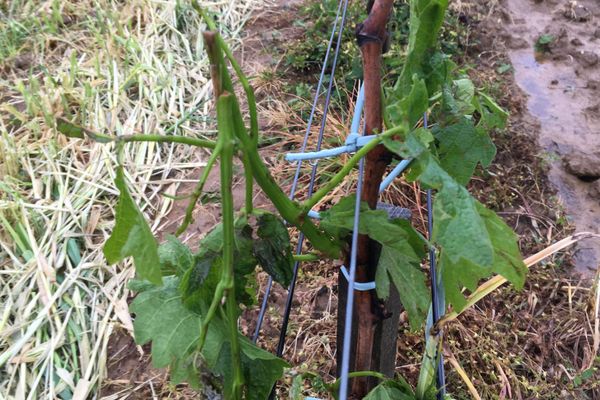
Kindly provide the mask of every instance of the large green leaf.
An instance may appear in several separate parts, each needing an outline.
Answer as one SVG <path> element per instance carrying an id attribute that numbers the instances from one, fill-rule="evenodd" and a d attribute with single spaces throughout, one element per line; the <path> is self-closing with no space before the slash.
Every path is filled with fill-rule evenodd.
<path id="1" fill-rule="evenodd" d="M 293 259 L 288 230 L 281 219 L 270 213 L 264 213 L 258 216 L 258 227 L 257 232 L 258 240 L 254 241 L 254 254 L 262 268 L 277 282 L 286 287 L 290 285 L 293 274 Z"/>
<path id="2" fill-rule="evenodd" d="M 194 257 L 190 249 L 176 238 L 175 236 L 169 235 L 166 241 L 159 246 L 158 249 L 159 260 L 163 274 L 166 275 L 170 275 L 174 274 L 180 276 L 186 271 L 190 269 L 194 262 Z"/>
<path id="3" fill-rule="evenodd" d="M 496 128 L 501 129 L 505 127 L 509 114 L 496 103 L 492 98 L 481 92 L 478 92 L 474 98 L 473 103 L 480 116 L 478 127 L 487 130 Z"/>
<path id="4" fill-rule="evenodd" d="M 220 279 L 221 274 L 222 260 L 220 256 L 215 253 L 210 252 L 195 256 L 193 265 L 183 275 L 179 287 L 183 303 L 190 309 L 203 315 L 208 311 L 215 291 Z"/>
<path id="5" fill-rule="evenodd" d="M 462 119 L 459 123 L 439 129 L 435 131 L 435 136 L 439 143 L 438 152 L 440 159 L 441 166 L 462 185 L 466 185 L 469 181 L 478 163 L 487 168 L 496 154 L 496 149 L 488 134 L 485 131 L 475 128 L 470 120 Z"/>
<path id="6" fill-rule="evenodd" d="M 180 286 L 180 290 L 183 298 L 184 304 L 191 309 L 204 315 L 210 305 L 214 291 L 221 277 L 221 258 L 223 246 L 223 237 L 222 224 L 218 224 L 199 242 L 199 251 L 194 257 L 194 264 L 183 275 Z M 257 264 L 257 260 L 253 253 L 252 228 L 248 225 L 246 217 L 242 216 L 236 219 L 234 226 L 234 242 L 235 246 L 234 253 L 234 272 L 236 299 L 240 303 L 248 306 L 253 304 L 256 296 L 255 280 L 252 275 Z"/>
<path id="7" fill-rule="evenodd" d="M 471 291 L 476 289 L 481 279 L 486 278 L 495 273 L 499 274 L 511 282 L 519 289 L 523 286 L 527 272 L 527 268 L 524 263 L 517 244 L 517 238 L 513 231 L 492 211 L 486 208 L 480 203 L 476 201 L 476 208 L 485 226 L 486 234 L 491 240 L 493 248 L 493 261 L 488 267 L 464 258 L 453 260 L 449 257 L 446 251 L 442 248 L 440 260 L 440 267 L 442 271 L 442 278 L 448 303 L 452 304 L 455 311 L 461 311 L 467 303 L 461 288 L 465 287 Z"/>
<path id="8" fill-rule="evenodd" d="M 450 259 L 455 262 L 462 258 L 469 260 L 483 267 L 491 266 L 493 258 L 493 247 L 484 223 L 477 210 L 475 200 L 466 189 L 452 178 L 440 165 L 436 158 L 428 153 L 424 153 L 417 161 L 410 175 L 412 179 L 418 179 L 427 186 L 438 190 L 433 207 L 434 228 L 432 237 L 433 241 L 440 245 Z"/>
<path id="9" fill-rule="evenodd" d="M 432 239 L 441 246 L 446 254 L 455 263 L 462 257 L 483 267 L 491 266 L 493 259 L 493 247 L 484 223 L 478 212 L 475 200 L 464 187 L 453 181 L 448 181 L 438 192 L 433 203 L 433 215 L 434 225 Z"/>
<path id="10" fill-rule="evenodd" d="M 166 277 L 164 286 L 136 286 L 142 290 L 129 307 L 135 313 L 134 330 L 136 343 L 141 345 L 151 342 L 152 362 L 155 367 L 160 368 L 170 365 L 174 382 L 188 381 L 196 381 L 199 373 L 197 363 L 193 357 L 199 336 L 201 316 L 183 305 L 178 289 L 180 283 L 178 277 Z M 285 361 L 257 347 L 238 332 L 241 349 L 242 368 L 246 384 L 246 398 L 250 400 L 262 400 L 267 399 L 273 385 L 282 375 L 283 371 L 288 365 Z M 231 381 L 231 346 L 225 322 L 217 315 L 210 324 L 202 354 L 206 366 L 223 377 L 226 393 Z"/>
<path id="11" fill-rule="evenodd" d="M 518 290 L 523 287 L 527 272 L 527 268 L 524 263 L 517 244 L 517 237 L 509 226 L 492 211 L 486 208 L 481 203 L 476 202 L 476 209 L 484 222 L 487 234 L 491 239 L 493 247 L 493 262 L 489 267 L 485 268 L 470 261 L 462 258 L 457 261 L 452 260 L 446 255 L 443 249 L 441 253 L 440 266 L 448 303 L 452 304 L 456 312 L 463 309 L 466 303 L 462 290 L 463 286 L 472 291 L 476 289 L 480 280 L 495 273 L 502 276 L 515 285 Z"/>
<path id="12" fill-rule="evenodd" d="M 493 267 L 494 271 L 502 276 L 515 285 L 516 289 L 521 289 L 525 281 L 528 269 L 524 262 L 518 246 L 518 237 L 514 232 L 500 217 L 477 201 L 477 210 L 484 221 L 494 247 L 494 260 Z"/>
<path id="13" fill-rule="evenodd" d="M 413 77 L 413 84 L 409 93 L 398 101 L 390 104 L 386 109 L 390 119 L 395 125 L 406 123 L 411 130 L 423 116 L 423 113 L 427 111 L 429 104 L 429 98 L 425 82 L 422 78 L 420 80 L 416 74 Z"/>
<path id="14" fill-rule="evenodd" d="M 425 282 L 425 277 L 419 267 L 421 259 L 425 256 L 425 246 L 426 242 L 412 227 L 408 221 L 399 219 L 390 220 L 386 211 L 369 209 L 367 205 L 362 203 L 359 224 L 359 233 L 365 234 L 382 245 L 381 251 L 376 274 L 376 288 L 378 296 L 385 299 L 389 296 L 390 281 L 394 283 L 399 292 L 401 300 L 408 313 L 412 328 L 418 328 L 423 321 L 428 309 L 429 295 Z M 322 213 L 321 227 L 341 239 L 348 236 L 354 225 L 354 212 L 355 196 L 350 196 L 343 199 L 329 210 Z"/>
<path id="15" fill-rule="evenodd" d="M 266 351 L 259 348 L 244 337 L 240 336 L 242 355 L 242 362 L 247 389 L 246 394 L 246 399 L 251 400 L 262 400 L 267 399 L 276 381 L 282 376 L 284 368 L 290 367 L 285 361 Z"/>
<path id="16" fill-rule="evenodd" d="M 481 279 L 497 273 L 514 283 L 518 287 L 522 286 L 525 278 L 526 270 L 519 252 L 516 235 L 512 231 L 495 213 L 487 209 L 473 198 L 466 189 L 452 178 L 440 165 L 433 155 L 425 153 L 420 156 L 411 172 L 412 179 L 420 179 L 425 185 L 438 190 L 433 207 L 434 218 L 433 241 L 440 246 L 440 265 L 448 303 L 452 304 L 457 311 L 466 305 L 462 290 L 463 286 L 473 291 Z"/>
<path id="17" fill-rule="evenodd" d="M 137 274 L 142 278 L 156 284 L 162 284 L 162 275 L 159 261 L 158 248 L 156 241 L 142 214 L 132 198 L 127 188 L 124 177 L 123 166 L 118 166 L 115 183 L 120 192 L 119 200 L 116 209 L 116 223 L 111 236 L 104 245 L 104 254 L 107 260 L 111 264 L 118 262 L 129 256 L 133 256 Z"/>
<path id="18" fill-rule="evenodd" d="M 200 316 L 186 308 L 177 289 L 180 280 L 175 277 L 167 277 L 163 286 L 150 287 L 138 294 L 130 306 L 130 311 L 135 314 L 134 331 L 136 343 L 142 345 L 152 341 L 152 362 L 155 367 L 160 368 L 167 366 L 175 360 L 182 360 L 187 358 L 193 350 L 199 336 Z"/>
<path id="19" fill-rule="evenodd" d="M 442 93 L 444 104 L 444 111 L 460 118 L 466 115 L 472 115 L 475 109 L 474 104 L 475 88 L 473 82 L 467 78 L 460 78 L 444 84 Z"/>
<path id="20" fill-rule="evenodd" d="M 399 98 L 410 92 L 410 88 L 415 74 L 419 77 L 424 77 L 424 69 L 427 63 L 428 59 L 435 49 L 438 39 L 438 34 L 443 22 L 446 9 L 448 4 L 448 0 L 419 0 L 411 2 L 410 17 L 410 28 L 408 50 L 407 58 L 399 79 L 394 89 Z M 428 88 L 431 95 L 432 90 Z"/>

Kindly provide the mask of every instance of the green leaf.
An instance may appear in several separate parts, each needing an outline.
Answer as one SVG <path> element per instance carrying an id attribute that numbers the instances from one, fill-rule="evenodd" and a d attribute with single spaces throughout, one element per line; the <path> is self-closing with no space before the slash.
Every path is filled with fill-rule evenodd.
<path id="1" fill-rule="evenodd" d="M 179 281 L 178 277 L 166 277 L 164 286 L 145 286 L 131 304 L 130 311 L 135 314 L 134 329 L 136 343 L 142 345 L 152 341 L 151 353 L 153 365 L 159 369 L 171 365 L 172 379 L 176 384 L 184 380 L 197 382 L 198 368 L 193 357 L 198 339 L 201 316 L 185 307 L 178 291 Z M 289 366 L 285 361 L 257 347 L 239 333 L 243 371 L 247 387 L 246 398 L 252 400 L 267 399 L 273 385 L 282 375 L 283 369 Z M 225 389 L 231 381 L 231 355 L 229 338 L 225 324 L 218 316 L 210 324 L 202 356 L 207 366 L 224 377 Z"/>
<path id="2" fill-rule="evenodd" d="M 420 80 L 416 74 L 413 77 L 413 83 L 409 93 L 398 101 L 390 104 L 386 110 L 391 120 L 393 125 L 399 125 L 405 123 L 412 129 L 423 116 L 423 114 L 427 111 L 429 104 L 429 98 L 425 82 L 422 78 Z"/>
<path id="3" fill-rule="evenodd" d="M 86 135 L 91 139 L 97 142 L 102 143 L 109 143 L 115 139 L 107 135 L 94 132 L 71 122 L 63 118 L 58 117 L 56 121 L 56 126 L 58 131 L 68 137 L 75 138 L 85 138 Z"/>
<path id="4" fill-rule="evenodd" d="M 476 207 L 485 225 L 487 235 L 491 240 L 493 247 L 493 261 L 491 265 L 486 267 L 462 258 L 457 261 L 451 260 L 443 249 L 441 253 L 440 266 L 442 273 L 442 277 L 448 303 L 452 304 L 455 311 L 460 312 L 467 303 L 461 289 L 465 287 L 471 291 L 476 289 L 481 279 L 486 278 L 495 273 L 499 274 L 514 284 L 517 289 L 522 288 L 526 277 L 527 268 L 523 262 L 517 243 L 517 238 L 513 231 L 492 211 L 477 202 Z"/>
<path id="5" fill-rule="evenodd" d="M 476 129 L 473 125 L 471 121 L 463 118 L 459 123 L 436 130 L 434 134 L 439 143 L 438 153 L 439 155 L 441 166 L 462 185 L 466 185 L 469 181 L 478 163 L 481 163 L 483 167 L 488 167 L 496 154 L 496 149 L 493 143 L 485 131 Z"/>
<path id="6" fill-rule="evenodd" d="M 473 82 L 467 78 L 453 80 L 449 88 L 451 92 L 452 102 L 452 111 L 456 116 L 470 115 L 474 112 L 473 100 L 475 93 L 475 88 Z"/>
<path id="7" fill-rule="evenodd" d="M 109 264 L 118 262 L 129 256 L 133 256 L 137 274 L 142 278 L 156 284 L 162 284 L 162 275 L 159 260 L 157 243 L 141 212 L 131 197 L 127 188 L 124 177 L 123 166 L 118 166 L 115 183 L 120 192 L 119 200 L 116 209 L 116 223 L 111 236 L 104 245 L 104 254 Z"/>
<path id="8" fill-rule="evenodd" d="M 448 181 L 437 194 L 434 201 L 433 210 L 434 227 L 432 237 L 434 242 L 439 244 L 448 258 L 453 262 L 457 262 L 463 258 L 483 267 L 489 267 L 493 261 L 493 247 L 484 223 L 478 212 L 475 200 L 464 187 L 453 181 Z"/>
<path id="9" fill-rule="evenodd" d="M 289 366 L 285 361 L 259 348 L 242 335 L 239 338 L 241 350 L 241 360 L 243 373 L 246 386 L 245 397 L 246 400 L 267 400 L 272 389 L 275 383 L 283 374 L 283 370 Z M 227 340 L 220 342 L 218 354 L 216 357 L 213 371 L 222 376 L 224 381 L 225 399 L 230 397 L 229 389 L 233 380 L 231 360 L 231 343 Z M 215 352 L 211 351 L 213 358 Z M 207 341 L 207 348 L 209 344 Z"/>
<path id="10" fill-rule="evenodd" d="M 380 384 L 368 393 L 364 400 L 417 400 L 409 385 L 404 381 L 394 381 L 390 380 Z"/>
<path id="11" fill-rule="evenodd" d="M 513 284 L 517 289 L 521 289 L 524 284 L 528 270 L 524 262 L 518 246 L 518 237 L 510 227 L 494 212 L 488 209 L 477 201 L 477 209 L 484 222 L 494 248 L 494 258 L 493 271 L 501 275 Z"/>
<path id="12" fill-rule="evenodd" d="M 394 283 L 399 292 L 402 303 L 407 310 L 412 328 L 418 328 L 423 321 L 427 312 L 429 303 L 429 292 L 425 284 L 425 277 L 419 267 L 421 259 L 425 256 L 425 246 L 426 242 L 412 227 L 408 221 L 399 219 L 389 220 L 387 212 L 380 210 L 372 210 L 363 202 L 361 209 L 359 232 L 365 234 L 382 245 L 376 275 L 376 288 L 378 296 L 385 299 L 389 296 L 389 289 L 390 281 Z M 350 196 L 343 199 L 329 210 L 322 213 L 321 227 L 331 234 L 341 239 L 349 235 L 354 225 L 354 212 L 355 196 Z"/>
<path id="13" fill-rule="evenodd" d="M 245 216 L 236 219 L 234 224 L 235 244 L 234 258 L 235 260 L 235 270 L 236 274 L 246 275 L 254 271 L 258 261 L 254 255 L 253 251 L 254 240 L 252 236 L 253 231 L 251 226 L 249 225 Z"/>
<path id="14" fill-rule="evenodd" d="M 166 242 L 162 243 L 158 248 L 159 262 L 162 270 L 165 275 L 170 275 L 174 274 L 180 276 L 191 268 L 194 262 L 194 257 L 189 248 L 180 241 L 174 235 L 169 235 Z"/>
<path id="15" fill-rule="evenodd" d="M 429 149 L 429 145 L 433 140 L 433 136 L 429 130 L 422 128 L 418 128 L 408 133 L 404 142 L 397 141 L 392 138 L 384 138 L 383 143 L 389 150 L 394 152 L 404 158 L 409 159 L 416 158 Z"/>
<path id="16" fill-rule="evenodd" d="M 167 277 L 163 286 L 154 286 L 139 293 L 130 306 L 130 311 L 136 315 L 134 322 L 134 331 L 136 343 L 142 345 L 152 341 L 152 362 L 155 367 L 160 368 L 167 366 L 175 360 L 182 360 L 186 358 L 192 353 L 199 336 L 200 316 L 186 308 L 182 303 L 180 294 L 177 289 L 180 280 L 175 277 Z"/>
<path id="17" fill-rule="evenodd" d="M 201 256 L 199 255 L 195 257 L 193 266 L 188 269 L 183 275 L 179 286 L 179 290 L 181 294 L 183 303 L 190 309 L 203 315 L 207 312 L 212 300 L 213 294 L 220 279 L 221 257 L 214 253 L 208 253 Z"/>
<path id="18" fill-rule="evenodd" d="M 404 259 L 403 253 L 392 247 L 388 246 L 383 246 L 379 259 L 375 278 L 377 294 L 381 298 L 387 298 L 389 294 L 389 282 L 392 281 L 398 292 L 402 303 L 408 314 L 411 328 L 415 330 L 420 327 L 426 316 L 429 308 L 430 294 L 425 282 L 425 277 L 418 264 L 414 260 Z"/>
<path id="19" fill-rule="evenodd" d="M 435 157 L 427 152 L 419 157 L 409 176 L 413 179 L 418 179 L 427 186 L 439 190 L 434 199 L 433 212 L 434 227 L 432 237 L 433 241 L 440 245 L 448 257 L 455 263 L 464 258 L 484 267 L 488 267 L 492 264 L 493 258 L 492 244 L 483 221 L 478 212 L 475 200 L 466 189 L 452 178 L 439 164 Z"/>
<path id="20" fill-rule="evenodd" d="M 435 48 L 438 40 L 438 34 L 443 22 L 446 9 L 448 5 L 448 0 L 420 0 L 411 2 L 410 11 L 410 28 L 408 50 L 407 58 L 399 79 L 394 89 L 399 94 L 399 98 L 410 92 L 410 88 L 415 74 L 420 77 L 424 77 L 424 68 L 427 62 L 428 57 Z M 428 88 L 430 92 L 432 88 Z"/>
<path id="21" fill-rule="evenodd" d="M 199 243 L 199 252 L 195 255 L 193 266 L 186 271 L 181 280 L 180 289 L 185 306 L 204 315 L 211 303 L 214 291 L 220 279 L 221 273 L 221 261 L 223 237 L 222 224 L 218 224 Z M 255 280 L 251 276 L 255 269 L 257 262 L 253 252 L 252 228 L 248 225 L 246 217 L 242 216 L 236 219 L 234 223 L 234 242 L 235 246 L 234 253 L 234 272 L 236 299 L 239 303 L 249 306 L 253 304 L 256 296 Z"/>
<path id="22" fill-rule="evenodd" d="M 246 396 L 246 400 L 264 400 L 269 397 L 271 390 L 275 383 L 283 374 L 284 368 L 290 367 L 288 363 L 272 354 L 259 348 L 244 337 L 240 335 L 240 340 L 242 355 L 242 362 L 247 389 Z"/>
<path id="23" fill-rule="evenodd" d="M 519 252 L 516 235 L 495 213 L 487 209 L 472 197 L 467 190 L 442 169 L 433 155 L 425 153 L 416 160 L 414 170 L 410 172 L 413 179 L 419 179 L 426 185 L 439 191 L 434 199 L 433 214 L 434 224 L 432 240 L 441 247 L 440 256 L 440 268 L 448 302 L 458 311 L 465 305 L 465 299 L 462 293 L 463 286 L 474 291 L 480 279 L 490 276 L 494 272 L 500 274 L 520 288 L 523 284 L 527 270 Z"/>
<path id="24" fill-rule="evenodd" d="M 83 128 L 62 118 L 58 118 L 56 122 L 56 126 L 58 131 L 68 137 L 75 138 L 83 138 L 85 137 Z"/>
<path id="25" fill-rule="evenodd" d="M 238 271 L 245 275 L 253 271 L 257 263 L 257 261 L 253 254 L 253 246 L 252 229 L 248 223 L 246 216 L 241 216 L 235 220 L 234 224 L 235 236 L 235 246 L 234 257 Z M 221 222 L 214 227 L 212 231 L 203 238 L 200 242 L 198 255 L 203 256 L 210 253 L 221 254 L 223 249 L 223 228 Z"/>
<path id="26" fill-rule="evenodd" d="M 498 74 L 504 74 L 512 70 L 512 65 L 507 63 L 504 63 L 495 69 Z"/>
<path id="27" fill-rule="evenodd" d="M 477 96 L 474 97 L 473 102 L 475 107 L 480 115 L 480 120 L 477 126 L 479 129 L 483 129 L 487 131 L 493 129 L 501 129 L 505 128 L 509 114 L 496 103 L 493 99 L 482 92 L 478 92 Z"/>
<path id="28" fill-rule="evenodd" d="M 290 400 L 304 400 L 305 396 L 303 395 L 305 379 L 309 381 L 311 392 L 315 393 L 324 392 L 328 391 L 328 385 L 324 382 L 322 377 L 318 374 L 311 372 L 303 372 L 303 373 L 296 375 L 292 381 L 292 385 L 290 389 Z"/>
<path id="29" fill-rule="evenodd" d="M 274 215 L 270 213 L 265 213 L 258 216 L 258 226 L 257 233 L 258 239 L 253 244 L 254 254 L 262 268 L 277 282 L 286 287 L 290 285 L 293 274 L 293 259 L 289 234 L 287 229 L 282 221 Z"/>

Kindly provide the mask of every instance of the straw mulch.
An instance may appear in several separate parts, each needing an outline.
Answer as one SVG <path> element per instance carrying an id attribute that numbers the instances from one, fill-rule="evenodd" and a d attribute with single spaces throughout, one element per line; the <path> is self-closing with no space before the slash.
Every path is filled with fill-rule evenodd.
<path id="1" fill-rule="evenodd" d="M 106 265 L 101 247 L 112 230 L 117 191 L 113 184 L 116 162 L 113 146 L 59 137 L 53 127 L 56 115 L 72 119 L 94 130 L 115 135 L 146 133 L 210 136 L 208 116 L 210 87 L 200 32 L 202 24 L 188 2 L 114 1 L 110 0 L 54 1 L 10 0 L 0 6 L 0 399 L 95 398 L 106 372 L 108 338 L 116 328 L 132 331 L 132 321 L 128 312 L 126 283 L 134 274 L 131 264 Z M 183 147 L 144 143 L 127 145 L 124 157 L 130 187 L 154 231 L 159 231 L 173 202 L 162 194 L 175 194 L 185 173 L 202 166 L 206 155 Z M 251 10 L 259 4 L 256 0 L 216 1 L 202 2 L 214 11 L 232 44 L 237 45 L 239 33 Z M 190 118 L 185 112 L 196 111 Z"/>

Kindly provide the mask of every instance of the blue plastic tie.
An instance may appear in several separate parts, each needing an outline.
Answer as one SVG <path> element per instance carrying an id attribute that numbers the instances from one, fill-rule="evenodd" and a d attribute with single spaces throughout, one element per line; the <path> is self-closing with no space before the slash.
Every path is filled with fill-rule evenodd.
<path id="1" fill-rule="evenodd" d="M 376 283 L 373 281 L 369 282 L 354 282 L 354 289 L 358 291 L 367 291 L 372 290 L 376 288 Z M 348 282 L 349 280 L 349 274 L 347 269 L 343 264 L 340 269 L 340 270 L 346 279 Z"/>
<path id="2" fill-rule="evenodd" d="M 402 160 L 385 178 L 380 185 L 379 193 L 382 193 L 393 181 L 397 177 L 408 167 L 412 160 L 411 158 L 406 160 Z"/>

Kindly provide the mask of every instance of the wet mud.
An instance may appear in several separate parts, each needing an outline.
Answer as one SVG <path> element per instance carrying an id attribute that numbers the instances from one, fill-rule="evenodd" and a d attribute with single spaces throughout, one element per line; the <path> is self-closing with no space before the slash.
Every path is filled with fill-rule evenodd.
<path id="1" fill-rule="evenodd" d="M 506 0 L 499 5 L 504 8 L 502 24 L 505 28 L 505 41 L 514 71 L 515 81 L 528 97 L 527 106 L 530 115 L 539 122 L 538 142 L 549 165 L 549 178 L 577 231 L 599 232 L 600 222 L 600 5 L 597 1 Z M 573 257 L 579 271 L 588 275 L 596 270 L 600 261 L 600 246 L 597 241 L 590 241 L 579 244 Z"/>

